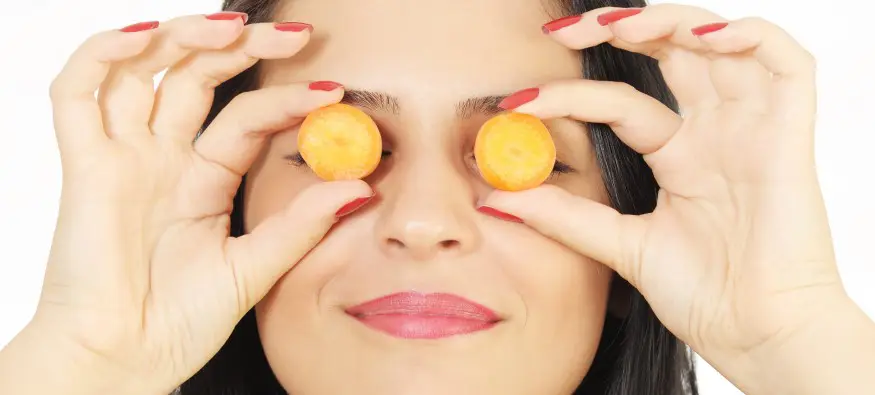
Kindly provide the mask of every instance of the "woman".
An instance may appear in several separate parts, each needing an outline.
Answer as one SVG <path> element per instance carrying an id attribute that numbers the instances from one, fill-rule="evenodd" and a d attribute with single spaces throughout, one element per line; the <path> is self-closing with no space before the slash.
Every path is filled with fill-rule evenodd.
<path id="1" fill-rule="evenodd" d="M 646 6 L 638 2 L 497 0 L 466 2 L 237 0 L 225 3 L 225 13 L 140 24 L 94 36 L 74 54 L 51 88 L 64 173 L 61 210 L 39 309 L 31 322 L 0 355 L 0 392 L 48 394 L 137 393 L 228 394 L 676 394 L 697 392 L 686 343 L 743 391 L 753 394 L 863 393 L 875 390 L 864 374 L 875 365 L 875 328 L 844 292 L 835 265 L 826 217 L 813 165 L 814 67 L 810 56 L 779 28 L 758 18 L 728 21 L 703 9 L 675 5 Z M 470 147 L 480 124 L 499 111 L 519 111 L 546 119 L 559 149 L 559 162 L 548 185 L 518 193 L 492 191 L 478 176 Z M 340 100 L 364 108 L 379 124 L 386 148 L 378 172 L 364 181 L 322 182 L 311 173 L 295 149 L 296 127 L 307 113 Z M 157 94 L 152 90 L 152 76 L 169 67 Z"/>

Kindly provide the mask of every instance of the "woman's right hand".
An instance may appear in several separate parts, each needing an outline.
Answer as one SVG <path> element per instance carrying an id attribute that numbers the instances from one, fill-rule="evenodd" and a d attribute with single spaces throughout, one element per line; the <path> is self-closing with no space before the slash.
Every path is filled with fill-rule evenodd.
<path id="1" fill-rule="evenodd" d="M 321 183 L 299 195 L 285 210 L 263 222 L 248 235 L 229 239 L 229 217 L 237 187 L 271 133 L 291 128 L 313 109 L 340 101 L 344 89 L 332 83 L 278 85 L 240 95 L 221 112 L 197 141 L 192 143 L 209 112 L 215 86 L 263 60 L 294 56 L 309 40 L 311 28 L 303 24 L 244 24 L 245 15 L 224 13 L 209 17 L 198 15 L 174 19 L 151 30 L 148 25 L 101 33 L 89 39 L 74 53 L 51 86 L 55 127 L 62 159 L 63 181 L 60 212 L 37 314 L 27 329 L 43 336 L 69 339 L 92 359 L 88 363 L 112 368 L 113 377 L 123 376 L 133 387 L 166 394 L 201 368 L 224 344 L 237 322 L 336 223 L 338 210 L 351 203 L 359 205 L 373 193 L 368 185 L 359 181 Z M 168 68 L 157 93 L 153 88 L 153 76 Z"/>

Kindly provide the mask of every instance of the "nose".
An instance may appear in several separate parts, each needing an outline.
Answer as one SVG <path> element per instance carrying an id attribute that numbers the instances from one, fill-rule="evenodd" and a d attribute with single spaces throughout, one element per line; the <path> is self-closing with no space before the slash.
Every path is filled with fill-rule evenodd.
<path id="1" fill-rule="evenodd" d="M 446 168 L 439 168 L 433 165 L 409 167 L 405 170 L 397 169 L 390 179 L 385 179 L 380 188 L 384 210 L 377 228 L 378 241 L 383 252 L 393 258 L 420 261 L 465 255 L 477 247 L 480 242 L 480 235 L 474 221 L 477 214 L 473 207 L 476 200 L 475 193 L 468 181 L 463 175 Z"/>

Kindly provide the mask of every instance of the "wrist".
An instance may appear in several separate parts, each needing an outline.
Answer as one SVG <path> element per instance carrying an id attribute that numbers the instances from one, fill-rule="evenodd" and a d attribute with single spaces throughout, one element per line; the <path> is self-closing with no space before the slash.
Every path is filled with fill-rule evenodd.
<path id="1" fill-rule="evenodd" d="M 4 349 L 0 350 L 0 393 L 86 395 L 113 393 L 120 393 L 136 395 L 161 395 L 152 389 L 147 388 L 148 381 L 135 380 L 120 367 L 112 364 L 78 345 L 72 340 L 31 323 L 14 338 Z"/>
<path id="2" fill-rule="evenodd" d="M 870 376 L 875 369 L 875 324 L 851 299 L 843 298 L 843 301 L 831 304 L 832 308 L 797 328 L 783 338 L 771 341 L 742 355 L 738 355 L 722 365 L 729 366 L 727 377 L 746 393 L 754 395 L 764 394 L 775 395 L 811 395 L 829 393 L 875 393 L 875 380 Z"/>

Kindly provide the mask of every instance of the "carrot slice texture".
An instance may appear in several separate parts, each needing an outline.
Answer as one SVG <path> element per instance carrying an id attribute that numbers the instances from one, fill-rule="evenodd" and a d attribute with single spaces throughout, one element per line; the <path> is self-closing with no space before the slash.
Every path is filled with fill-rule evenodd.
<path id="1" fill-rule="evenodd" d="M 356 107 L 341 103 L 337 103 L 313 111 L 305 119 L 301 125 L 298 136 L 298 148 L 304 160 L 317 176 L 327 181 L 361 179 L 373 173 L 379 165 L 382 153 L 382 140 L 378 127 L 371 117 Z"/>
<path id="2" fill-rule="evenodd" d="M 556 155 L 556 148 L 548 128 L 539 118 L 527 114 L 507 112 L 495 116 L 483 124 L 476 138 L 474 150 L 478 168 L 485 181 L 497 189 L 508 191 L 518 191 L 537 187 L 548 179 L 555 165 Z"/>

